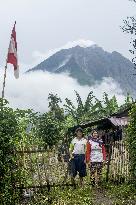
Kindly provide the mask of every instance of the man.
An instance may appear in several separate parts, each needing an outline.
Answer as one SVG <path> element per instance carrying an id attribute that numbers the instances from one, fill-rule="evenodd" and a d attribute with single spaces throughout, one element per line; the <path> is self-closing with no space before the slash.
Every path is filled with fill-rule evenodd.
<path id="1" fill-rule="evenodd" d="M 83 186 L 83 179 L 86 175 L 86 162 L 85 157 L 86 151 L 87 141 L 84 137 L 83 131 L 80 127 L 76 129 L 75 134 L 76 136 L 72 141 L 70 145 L 70 150 L 69 148 L 70 153 L 71 167 L 71 172 L 70 174 L 72 178 L 72 182 L 75 186 L 75 178 L 77 174 L 77 172 L 79 173 L 80 183 L 81 186 Z"/>

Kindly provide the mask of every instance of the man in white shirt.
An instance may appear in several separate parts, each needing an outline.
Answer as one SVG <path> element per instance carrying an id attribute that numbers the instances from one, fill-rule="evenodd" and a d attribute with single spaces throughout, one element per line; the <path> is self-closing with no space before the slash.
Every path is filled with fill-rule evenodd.
<path id="1" fill-rule="evenodd" d="M 70 174 L 72 178 L 72 183 L 76 184 L 75 183 L 75 180 L 74 180 L 77 174 L 77 172 L 79 173 L 80 181 L 80 185 L 83 186 L 83 177 L 87 176 L 86 175 L 86 166 L 85 157 L 86 151 L 87 141 L 84 137 L 82 128 L 77 128 L 75 133 L 76 135 L 76 136 L 72 141 L 70 145 L 70 149 L 69 150 L 70 152 L 71 166 L 72 164 L 71 168 L 71 172 Z"/>

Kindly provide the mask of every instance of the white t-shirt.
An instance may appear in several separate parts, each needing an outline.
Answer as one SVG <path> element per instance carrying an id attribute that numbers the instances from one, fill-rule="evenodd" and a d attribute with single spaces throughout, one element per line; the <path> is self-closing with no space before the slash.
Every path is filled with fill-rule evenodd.
<path id="1" fill-rule="evenodd" d="M 90 155 L 91 162 L 103 162 L 103 158 L 102 147 L 100 146 L 98 142 L 94 142 L 93 140 L 89 140 L 89 142 L 91 145 L 91 157 Z"/>
<path id="2" fill-rule="evenodd" d="M 85 154 L 86 150 L 86 148 L 87 140 L 85 138 L 77 139 L 79 138 L 74 138 L 71 143 L 74 147 L 73 154 Z"/>

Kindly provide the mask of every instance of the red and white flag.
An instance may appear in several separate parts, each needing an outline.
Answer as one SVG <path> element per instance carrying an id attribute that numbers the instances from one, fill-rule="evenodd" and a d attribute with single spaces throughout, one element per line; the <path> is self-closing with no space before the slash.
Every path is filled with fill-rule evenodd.
<path id="1" fill-rule="evenodd" d="M 15 78 L 19 78 L 19 70 L 18 61 L 17 52 L 17 48 L 16 33 L 15 28 L 16 22 L 15 22 L 12 32 L 9 46 L 7 58 L 7 63 L 9 63 L 13 65 L 14 67 L 14 74 Z"/>

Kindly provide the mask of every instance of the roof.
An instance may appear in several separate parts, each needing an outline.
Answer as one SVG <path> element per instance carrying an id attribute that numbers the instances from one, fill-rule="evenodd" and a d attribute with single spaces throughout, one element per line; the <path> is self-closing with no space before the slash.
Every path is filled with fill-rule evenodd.
<path id="1" fill-rule="evenodd" d="M 98 126 L 99 129 L 110 129 L 117 126 L 126 126 L 128 123 L 129 119 L 128 115 L 131 108 L 131 105 L 128 106 L 128 107 L 123 110 L 123 109 L 118 112 L 111 115 L 112 116 L 102 118 L 97 120 L 86 122 L 84 122 L 80 124 L 75 126 L 68 129 L 68 131 L 73 132 L 79 127 L 83 128 L 82 129 L 91 127 L 96 126 Z"/>
<path id="2" fill-rule="evenodd" d="M 123 117 L 119 118 L 115 117 L 113 117 L 109 118 L 109 119 L 114 126 L 126 126 L 128 124 L 129 118 L 127 117 Z"/>

